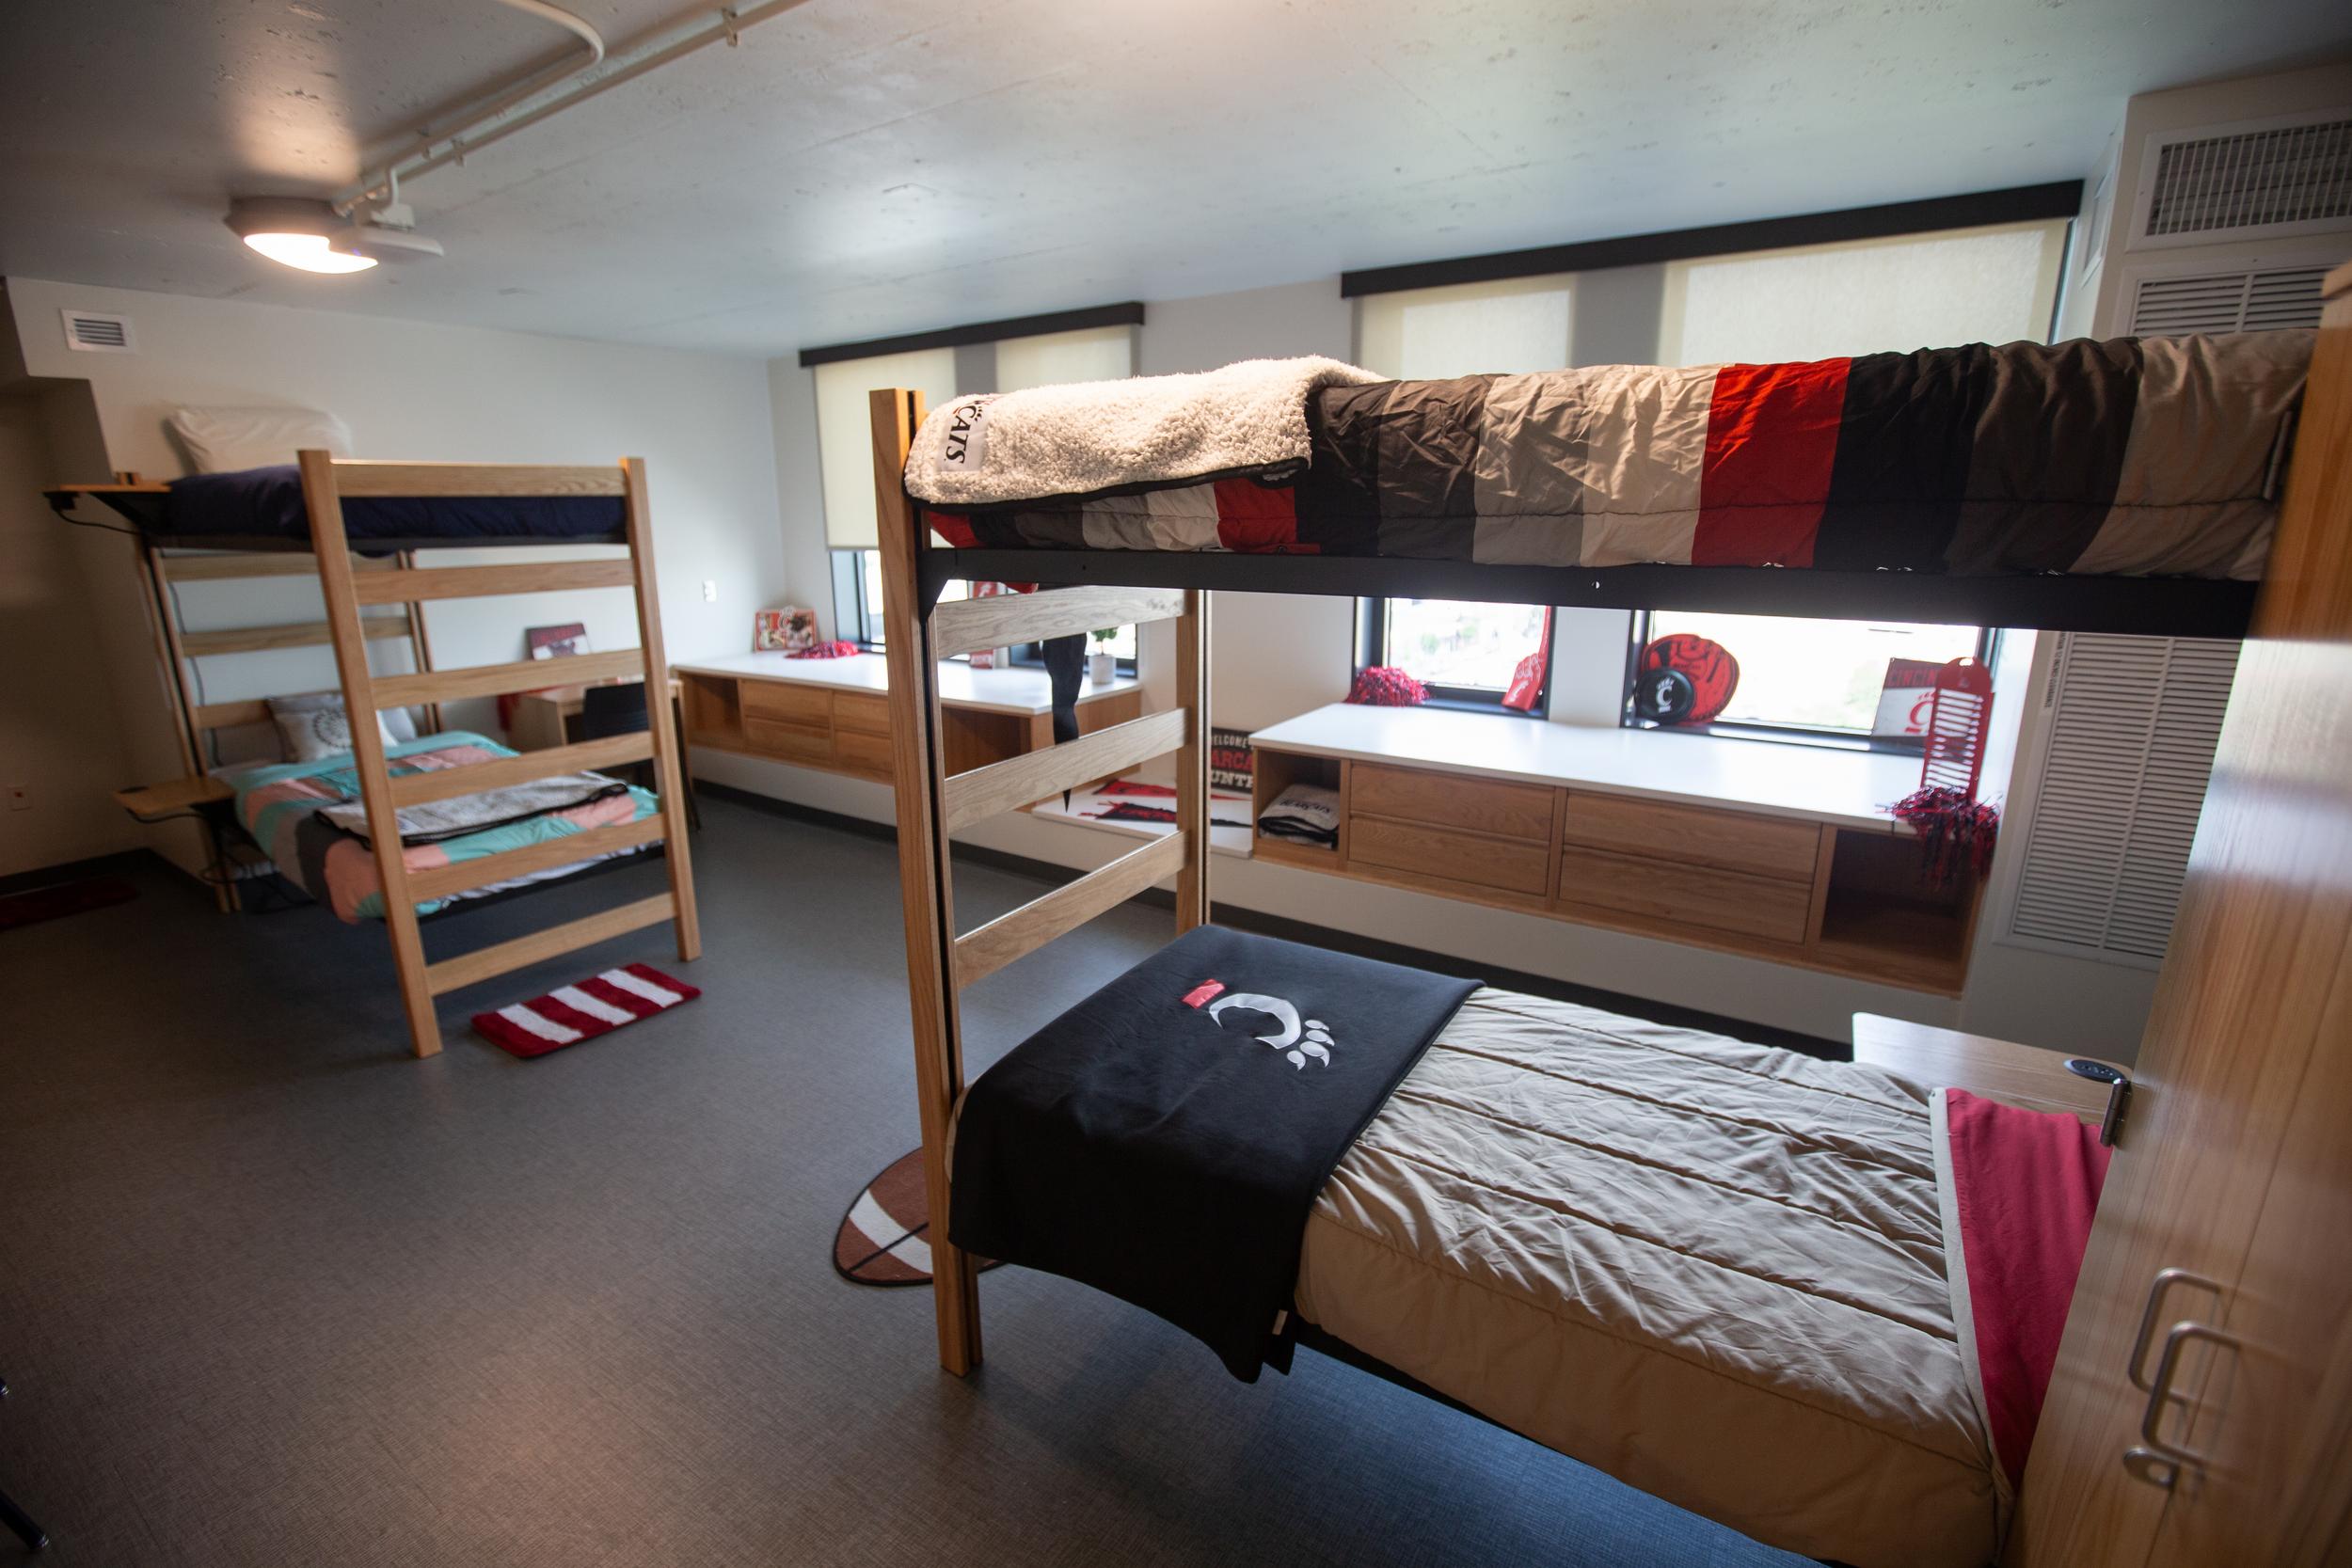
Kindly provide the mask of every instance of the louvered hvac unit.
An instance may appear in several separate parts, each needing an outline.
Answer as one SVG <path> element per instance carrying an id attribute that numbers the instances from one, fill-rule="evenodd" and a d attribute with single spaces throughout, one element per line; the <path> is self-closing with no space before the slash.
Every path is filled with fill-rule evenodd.
<path id="1" fill-rule="evenodd" d="M 2328 112 L 2151 135 L 2141 160 L 2139 182 L 2127 245 L 2134 249 L 2267 241 L 2339 230 L 2352 220 L 2352 114 Z"/>
<path id="2" fill-rule="evenodd" d="M 2155 968 L 2169 940 L 2239 651 L 2236 642 L 2069 633 L 2060 639 L 2051 680 L 2052 714 L 2036 783 L 2017 889 L 2005 936 L 2010 942 L 2110 962 Z"/>
<path id="3" fill-rule="evenodd" d="M 2328 269 L 2325 264 L 2297 267 L 2140 277 L 2136 283 L 2126 332 L 2134 336 L 2163 336 L 2293 327 L 2317 327 L 2322 308 L 2321 284 Z"/>

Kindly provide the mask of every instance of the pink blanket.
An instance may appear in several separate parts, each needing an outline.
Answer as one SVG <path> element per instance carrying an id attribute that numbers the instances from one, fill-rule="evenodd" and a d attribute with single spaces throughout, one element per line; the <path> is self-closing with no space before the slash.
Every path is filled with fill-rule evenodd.
<path id="1" fill-rule="evenodd" d="M 1967 1315 L 1963 1333 L 1972 1335 L 1988 1426 L 1997 1459 L 2013 1487 L 2020 1481 L 2045 1395 L 2111 1153 L 2097 1142 L 2096 1130 L 2070 1115 L 2020 1109 L 1948 1088 L 1943 1103 L 1956 1236 L 1947 1236 L 1959 1305 Z"/>

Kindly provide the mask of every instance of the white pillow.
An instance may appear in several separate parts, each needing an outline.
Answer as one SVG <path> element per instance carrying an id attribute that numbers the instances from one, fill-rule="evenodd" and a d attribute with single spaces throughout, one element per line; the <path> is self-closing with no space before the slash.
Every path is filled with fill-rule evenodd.
<path id="1" fill-rule="evenodd" d="M 340 692 L 268 698 L 267 704 L 283 740 L 287 761 L 310 762 L 352 752 L 350 725 Z M 376 720 L 380 736 L 387 747 L 396 743 L 379 713 Z"/>
<path id="2" fill-rule="evenodd" d="M 199 473 L 221 473 L 294 463 L 299 449 L 323 449 L 340 457 L 352 455 L 350 431 L 336 416 L 316 410 L 263 407 L 260 408 L 181 408 L 174 411 L 167 422 L 186 450 Z"/>

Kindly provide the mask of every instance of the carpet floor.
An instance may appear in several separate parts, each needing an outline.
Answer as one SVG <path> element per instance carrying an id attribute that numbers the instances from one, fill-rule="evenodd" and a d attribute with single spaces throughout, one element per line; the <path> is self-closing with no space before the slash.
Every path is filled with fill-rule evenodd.
<path id="1" fill-rule="evenodd" d="M 223 918 L 196 883 L 158 866 L 135 873 L 144 897 L 0 936 L 0 1483 L 49 1528 L 56 1566 L 537 1565 L 1401 1563 L 1672 1568 L 1798 1563 L 1532 1444 L 1319 1356 L 1244 1386 L 1181 1333 L 1084 1288 L 1010 1268 L 984 1279 L 986 1368 L 967 1383 L 936 1370 L 929 1291 L 861 1290 L 828 1262 L 844 1201 L 916 1139 L 894 850 L 877 840 L 710 801 L 695 846 L 707 956 L 677 972 L 707 992 L 690 1007 L 532 1062 L 513 1059 L 466 1031 L 466 1016 L 628 959 L 673 963 L 665 936 L 643 932 L 443 999 L 444 1054 L 408 1060 L 381 928 L 343 927 L 319 909 Z M 1131 905 L 965 994 L 973 1069 L 1164 940 L 1166 913 Z M 427 927 L 428 954 L 447 954 L 659 889 L 652 865 Z M 1034 881 L 979 866 L 957 876 L 967 921 L 1033 897 Z"/>

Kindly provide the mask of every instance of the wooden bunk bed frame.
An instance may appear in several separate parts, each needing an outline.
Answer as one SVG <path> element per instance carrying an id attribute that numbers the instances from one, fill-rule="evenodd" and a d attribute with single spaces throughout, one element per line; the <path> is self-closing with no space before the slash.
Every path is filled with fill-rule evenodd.
<path id="1" fill-rule="evenodd" d="M 930 1213 L 950 1212 L 947 1135 L 963 1089 L 959 990 L 1173 875 L 1178 935 L 1206 921 L 1211 911 L 1205 758 L 1209 588 L 1326 594 L 1415 593 L 1478 599 L 1932 619 L 2074 630 L 2252 639 L 2233 699 L 2214 789 L 2139 1063 L 2133 1134 L 2120 1149 L 2095 1225 L 2004 1563 L 2041 1565 L 2218 1560 L 2165 1556 L 2165 1543 L 2236 1539 L 2271 1492 L 2284 1495 L 2260 1532 L 2291 1560 L 2318 1562 L 2352 1499 L 2342 1419 L 2352 1256 L 2331 1246 L 2320 1270 L 2296 1227 L 2321 1222 L 2339 1236 L 2352 1209 L 2352 1164 L 2338 1127 L 2348 1069 L 2330 1056 L 2352 989 L 2352 871 L 2333 854 L 2352 840 L 2352 790 L 2343 784 L 2352 695 L 2341 677 L 2352 629 L 2352 264 L 2328 278 L 2328 307 L 2265 584 L 2042 578 L 1976 578 L 1684 567 L 1576 569 L 1127 551 L 956 550 L 936 547 L 902 478 L 924 398 L 906 388 L 870 394 L 896 749 L 896 791 L 914 1049 Z M 1008 763 L 948 777 L 942 768 L 934 662 L 968 649 L 1172 616 L 1178 620 L 1175 708 Z M 948 837 L 957 827 L 1174 750 L 1178 756 L 1176 831 L 968 933 L 956 932 Z M 2273 1408 L 2200 1431 L 2192 1451 L 2167 1430 L 2197 1407 L 2178 1348 L 2194 1340 L 2242 1355 Z M 974 1261 L 937 1223 L 931 1233 L 939 1361 L 949 1373 L 969 1374 L 982 1358 Z M 962 577 L 1086 585 L 1033 594 L 939 603 L 943 584 Z M 2220 1300 L 2187 1292 L 2151 1385 L 2147 1365 L 2168 1291 L 2184 1276 Z M 2258 956 L 2307 952 L 2311 962 L 2256 998 L 2249 992 Z M 2256 1221 L 2274 1168 L 2280 1191 L 2277 1243 L 2265 1259 Z M 2285 1328 L 2282 1352 L 2235 1333 L 2234 1310 Z M 2297 1116 L 2306 1063 L 2325 1108 Z M 1339 1344 L 1333 1354 L 1410 1384 Z M 2194 1468 L 2203 1483 L 2175 1496 L 2175 1478 Z M 2216 1354 L 2195 1375 L 2219 1380 Z"/>
<path id="2" fill-rule="evenodd" d="M 167 667 L 180 750 L 190 784 L 205 782 L 206 739 L 215 731 L 269 721 L 265 701 L 199 702 L 189 661 L 224 653 L 324 645 L 332 648 L 352 732 L 353 752 L 413 1053 L 424 1058 L 442 1049 L 435 1001 L 440 994 L 663 921 L 673 922 L 679 960 L 699 957 L 700 939 L 674 714 L 669 702 L 648 702 L 648 730 L 556 747 L 452 769 L 391 776 L 378 726 L 359 718 L 391 707 L 423 707 L 437 729 L 442 703 L 531 690 L 549 682 L 544 660 L 437 671 L 421 611 L 427 601 L 609 587 L 632 590 L 639 647 L 575 657 L 561 671 L 567 681 L 659 680 L 666 676 L 644 460 L 593 467 L 358 461 L 304 450 L 297 459 L 311 535 L 307 548 L 290 540 L 184 538 L 142 531 L 138 568 L 152 613 L 157 656 Z M 660 806 L 657 815 L 412 874 L 404 863 L 397 809 L 572 772 L 653 760 Z M 602 855 L 663 845 L 670 886 L 666 893 L 433 962 L 425 958 L 416 905 Z M 342 514 L 343 498 L 613 497 L 624 501 L 625 526 L 619 538 L 505 538 L 396 541 L 391 554 L 373 559 L 354 554 Z M 308 575 L 317 573 L 326 619 L 314 623 L 189 632 L 182 627 L 169 588 L 177 582 Z M 627 555 L 608 560 L 419 568 L 419 548 L 463 549 L 475 543 L 495 546 L 621 544 Z M 60 488 L 51 496 L 97 498 L 137 520 L 151 522 L 168 487 L 126 476 L 126 483 Z M 370 670 L 367 642 L 386 636 L 410 640 L 413 672 L 381 676 Z M 236 907 L 233 881 L 217 877 L 214 889 L 224 911 Z M 398 607 L 397 615 L 366 615 L 379 607 Z"/>

